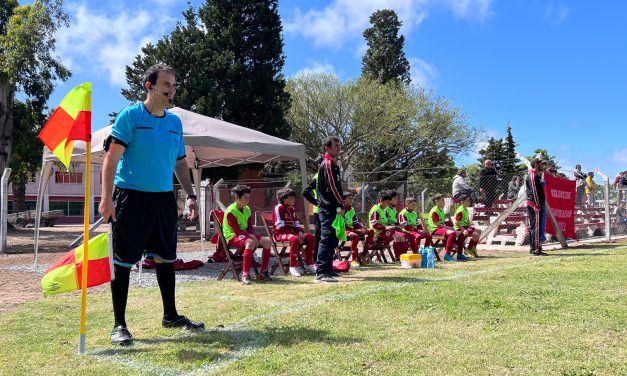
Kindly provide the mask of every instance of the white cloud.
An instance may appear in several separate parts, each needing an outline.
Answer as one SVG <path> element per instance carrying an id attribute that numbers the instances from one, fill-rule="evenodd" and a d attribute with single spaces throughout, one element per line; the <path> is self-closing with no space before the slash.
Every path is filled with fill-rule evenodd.
<path id="1" fill-rule="evenodd" d="M 336 76 L 338 75 L 334 66 L 327 62 L 322 63 L 322 62 L 315 61 L 313 62 L 308 62 L 310 65 L 296 72 L 294 76 L 304 75 L 318 73 L 327 73 L 332 74 Z"/>
<path id="2" fill-rule="evenodd" d="M 172 18 L 164 17 L 156 4 L 161 3 L 161 0 L 153 0 L 153 4 L 150 11 L 137 7 L 133 7 L 116 11 L 120 13 L 110 15 L 89 8 L 86 2 L 80 3 L 71 3 L 67 7 L 71 17 L 70 27 L 57 31 L 57 50 L 62 59 L 73 71 L 78 72 L 106 76 L 112 85 L 125 85 L 125 66 L 131 64 L 134 57 L 145 43 L 158 40 L 176 21 Z M 159 14 L 159 18 L 155 18 L 154 14 Z"/>
<path id="3" fill-rule="evenodd" d="M 437 77 L 437 72 L 436 68 L 432 65 L 421 59 L 417 58 L 412 58 L 408 58 L 410 63 L 411 71 L 411 79 L 412 83 L 425 88 L 430 86 L 430 82 L 433 78 Z"/>
<path id="4" fill-rule="evenodd" d="M 297 8 L 290 17 L 286 17 L 284 24 L 285 30 L 288 35 L 301 35 L 305 38 L 312 40 L 315 46 L 322 47 L 329 47 L 338 49 L 348 42 L 361 39 L 363 31 L 369 26 L 369 16 L 378 9 L 394 9 L 403 23 L 401 33 L 405 34 L 418 25 L 428 16 L 429 10 L 439 7 L 449 9 L 457 17 L 479 22 L 483 22 L 492 15 L 491 6 L 493 0 L 364 0 L 360 1 L 348 0 L 335 0 L 322 10 L 312 8 L 304 12 Z"/>
<path id="5" fill-rule="evenodd" d="M 565 5 L 561 3 L 557 4 L 550 3 L 545 10 L 545 15 L 548 20 L 555 25 L 559 25 L 567 18 L 569 14 L 571 9 Z"/>

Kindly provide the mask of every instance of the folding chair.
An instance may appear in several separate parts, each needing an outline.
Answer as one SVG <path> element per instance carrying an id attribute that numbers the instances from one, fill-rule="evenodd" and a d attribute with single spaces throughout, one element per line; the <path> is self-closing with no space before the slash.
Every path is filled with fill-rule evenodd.
<path id="1" fill-rule="evenodd" d="M 431 235 L 433 241 L 432 245 L 435 250 L 435 255 L 438 262 L 441 262 L 442 260 L 440 256 L 440 252 L 444 249 L 446 236 L 440 235 Z M 421 213 L 418 217 L 418 220 L 424 231 L 428 231 L 428 228 L 425 223 L 426 217 L 428 214 Z"/>
<path id="2" fill-rule="evenodd" d="M 284 276 L 287 276 L 287 271 L 289 267 L 289 250 L 290 243 L 286 241 L 276 242 L 271 230 L 272 226 L 272 212 L 259 212 L 259 217 L 264 227 L 267 237 L 272 241 L 272 255 L 275 261 L 270 272 L 273 276 L 278 267 Z M 287 263 L 283 260 L 287 259 Z"/>
<path id="3" fill-rule="evenodd" d="M 240 282 L 240 273 L 242 272 L 243 262 L 243 248 L 229 247 L 227 242 L 224 236 L 222 224 L 222 219 L 218 213 L 213 209 L 210 213 L 210 217 L 213 221 L 215 230 L 218 235 L 218 241 L 224 250 L 225 258 L 225 265 L 217 279 L 219 281 L 223 279 L 228 272 L 232 272 L 233 279 Z M 252 268 L 257 276 L 259 274 L 257 268 L 256 263 L 253 258 Z M 234 252 L 230 251 L 234 250 Z"/>

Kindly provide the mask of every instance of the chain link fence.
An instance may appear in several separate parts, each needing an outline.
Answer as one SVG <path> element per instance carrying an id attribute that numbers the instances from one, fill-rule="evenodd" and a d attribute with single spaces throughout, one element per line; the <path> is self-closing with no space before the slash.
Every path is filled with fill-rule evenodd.
<path id="1" fill-rule="evenodd" d="M 361 219 L 367 222 L 367 213 L 377 201 L 378 193 L 383 190 L 391 190 L 398 193 L 398 212 L 402 209 L 405 198 L 410 197 L 416 198 L 417 208 L 421 213 L 428 213 L 433 206 L 432 197 L 437 193 L 445 196 L 445 212 L 449 217 L 454 213 L 459 195 L 463 193 L 470 195 L 474 202 L 469 211 L 473 226 L 488 232 L 484 234 L 482 242 L 503 246 L 528 244 L 528 225 L 525 201 L 516 201 L 525 195 L 526 170 L 505 177 L 498 174 L 463 176 L 459 175 L 443 178 L 421 178 L 411 177 L 405 181 L 395 181 L 349 182 L 344 188 L 354 194 L 353 206 Z M 40 251 L 45 252 L 65 251 L 82 234 L 83 208 L 84 202 L 82 176 L 77 174 L 54 172 L 49 185 L 43 197 L 44 203 L 40 234 Z M 610 180 L 596 174 L 589 184 L 579 182 L 576 189 L 575 230 L 578 239 L 627 234 L 627 185 L 612 186 Z M 270 180 L 228 181 L 221 180 L 212 184 L 205 182 L 198 197 L 206 202 L 206 218 L 209 222 L 208 211 L 212 208 L 226 208 L 232 201 L 229 190 L 237 184 L 247 184 L 252 189 L 250 205 L 255 217 L 255 225 L 259 227 L 257 212 L 270 211 L 278 202 L 276 195 L 279 189 L 290 185 L 300 197 L 301 185 L 291 185 L 288 179 L 275 178 Z M 26 185 L 22 195 L 11 187 L 8 191 L 6 252 L 31 253 L 34 246 L 34 215 L 38 181 Z M 186 215 L 189 209 L 185 207 L 185 192 L 177 186 L 175 190 L 178 208 L 179 249 L 200 249 L 201 219 L 189 220 Z M 100 199 L 100 172 L 94 172 L 92 184 L 93 200 L 91 207 L 90 224 L 99 221 L 98 207 Z M 295 208 L 298 213 L 303 213 L 306 204 L 312 224 L 312 206 L 300 198 L 296 200 Z M 205 227 L 207 238 L 213 234 L 209 223 Z M 95 233 L 107 231 L 108 225 L 97 227 Z M 557 241 L 552 236 L 547 235 L 547 242 Z"/>

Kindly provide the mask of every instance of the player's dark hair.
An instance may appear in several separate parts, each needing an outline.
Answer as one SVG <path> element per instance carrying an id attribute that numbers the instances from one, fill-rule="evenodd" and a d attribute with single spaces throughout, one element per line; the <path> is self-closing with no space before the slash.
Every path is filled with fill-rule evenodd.
<path id="1" fill-rule="evenodd" d="M 411 203 L 415 203 L 416 201 L 416 199 L 415 198 L 410 196 L 410 197 L 405 198 L 404 203 L 405 201 L 405 205 L 409 205 Z"/>
<path id="2" fill-rule="evenodd" d="M 325 138 L 323 142 L 323 150 L 325 146 L 330 148 L 332 146 L 333 142 L 339 143 L 340 141 L 338 137 L 336 136 L 329 136 Z"/>
<path id="3" fill-rule="evenodd" d="M 295 197 L 295 191 L 291 188 L 281 188 L 277 193 L 277 198 L 281 204 L 288 198 L 291 197 Z"/>
<path id="4" fill-rule="evenodd" d="M 387 201 L 391 200 L 391 197 L 389 191 L 385 190 L 381 191 L 380 191 L 378 195 L 378 200 L 381 201 Z"/>
<path id="5" fill-rule="evenodd" d="M 442 194 L 437 194 L 432 197 L 432 200 L 435 205 L 436 202 L 444 197 Z"/>
<path id="6" fill-rule="evenodd" d="M 251 189 L 249 186 L 243 185 L 237 185 L 231 189 L 231 195 L 234 199 L 238 199 L 242 197 L 245 193 L 251 193 Z"/>

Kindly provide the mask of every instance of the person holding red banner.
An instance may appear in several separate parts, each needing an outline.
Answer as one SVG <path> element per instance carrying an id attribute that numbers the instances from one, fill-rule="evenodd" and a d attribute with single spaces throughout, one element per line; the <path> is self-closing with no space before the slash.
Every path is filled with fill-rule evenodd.
<path id="1" fill-rule="evenodd" d="M 545 196 L 541 178 L 541 174 L 547 162 L 538 158 L 531 160 L 531 168 L 525 182 L 526 187 L 527 205 L 527 212 L 529 228 L 529 235 L 530 253 L 535 256 L 546 255 L 542 250 L 540 228 L 540 218 L 541 212 L 545 205 Z"/>

